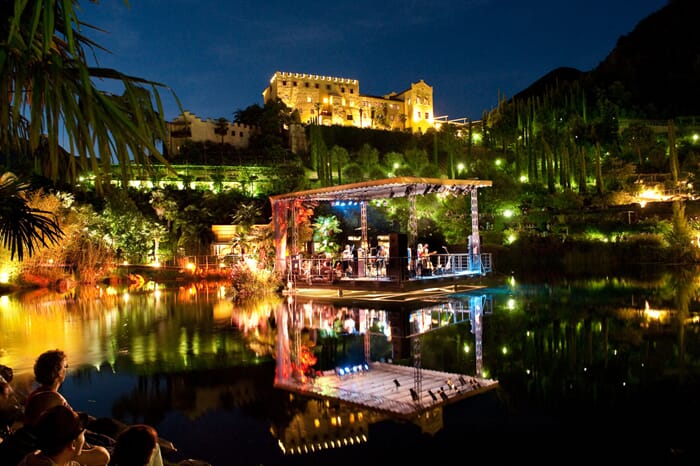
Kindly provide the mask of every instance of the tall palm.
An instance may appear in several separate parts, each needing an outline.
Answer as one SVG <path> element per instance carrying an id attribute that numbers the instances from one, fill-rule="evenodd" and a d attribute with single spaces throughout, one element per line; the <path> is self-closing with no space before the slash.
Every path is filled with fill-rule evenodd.
<path id="1" fill-rule="evenodd" d="M 60 239 L 63 235 L 57 222 L 52 213 L 30 207 L 25 194 L 28 186 L 12 174 L 6 173 L 0 176 L 0 226 L 0 237 L 5 248 L 10 250 L 11 259 L 23 260 L 25 253 L 30 257 L 39 245 L 45 246 Z"/>
<path id="2" fill-rule="evenodd" d="M 126 181 L 131 162 L 148 165 L 150 157 L 168 165 L 155 145 L 157 140 L 164 140 L 166 131 L 159 91 L 162 84 L 124 74 L 115 70 L 87 65 L 87 52 L 94 52 L 102 47 L 82 33 L 86 29 L 97 31 L 96 27 L 80 21 L 77 16 L 79 0 L 14 1 L 2 0 L 0 6 L 0 88 L 6 98 L 0 99 L 0 151 L 6 154 L 13 150 L 28 157 L 38 148 L 43 138 L 47 138 L 50 163 L 46 176 L 55 181 L 59 176 L 59 167 L 68 167 L 70 181 L 74 182 L 81 171 L 90 170 L 96 175 L 98 189 L 102 176 L 108 173 L 114 163 L 120 165 L 122 178 Z M 99 90 L 95 82 L 120 82 L 125 92 L 120 97 Z M 63 156 L 59 146 L 59 135 L 64 135 L 67 152 Z"/>
<path id="3" fill-rule="evenodd" d="M 157 88 L 165 87 L 158 83 L 122 74 L 117 70 L 88 66 L 87 53 L 103 48 L 82 33 L 84 29 L 98 30 L 77 18 L 78 0 L 13 1 L 0 0 L 0 87 L 3 97 L 0 101 L 0 155 L 18 154 L 25 159 L 35 158 L 41 145 L 46 149 L 49 163 L 41 165 L 42 174 L 54 181 L 59 180 L 59 168 L 64 171 L 65 180 L 75 184 L 78 175 L 89 170 L 95 175 L 97 190 L 101 189 L 102 179 L 115 163 L 119 164 L 124 185 L 127 180 L 131 162 L 147 165 L 151 158 L 168 165 L 154 143 L 164 139 L 166 132 L 161 101 Z M 41 212 L 30 210 L 20 197 L 14 194 L 24 186 L 19 180 L 6 183 L 0 191 L 0 238 L 20 260 L 25 252 L 31 256 L 37 244 L 51 241 L 61 233 L 59 227 Z M 97 89 L 97 82 L 120 82 L 125 90 L 120 97 Z M 67 151 L 59 146 L 59 135 L 64 135 Z"/>

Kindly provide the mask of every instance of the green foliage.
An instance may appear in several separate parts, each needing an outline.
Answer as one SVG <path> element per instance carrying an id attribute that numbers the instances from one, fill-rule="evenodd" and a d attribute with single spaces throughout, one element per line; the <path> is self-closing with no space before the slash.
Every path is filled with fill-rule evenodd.
<path id="1" fill-rule="evenodd" d="M 158 223 L 146 217 L 125 191 L 117 190 L 108 193 L 105 209 L 101 213 L 101 224 L 96 226 L 100 229 L 104 237 L 109 237 L 114 250 L 121 249 L 124 259 L 132 263 L 140 264 L 150 262 L 148 257 L 154 247 L 155 242 L 165 241 L 167 237 L 166 229 Z"/>
<path id="2" fill-rule="evenodd" d="M 340 251 L 340 246 L 337 240 L 336 235 L 342 231 L 338 218 L 334 215 L 328 216 L 318 216 L 312 226 L 314 231 L 313 236 L 313 240 L 318 246 L 318 251 L 324 253 L 336 254 Z"/>
<path id="3" fill-rule="evenodd" d="M 78 0 L 62 1 L 51 0 L 42 2 L 4 1 L 0 5 L 0 81 L 6 93 L 0 101 L 0 147 L 3 151 L 16 150 L 26 157 L 32 156 L 45 139 L 50 163 L 43 166 L 43 175 L 58 182 L 61 168 L 66 180 L 74 184 L 78 175 L 89 170 L 97 177 L 96 187 L 101 187 L 101 175 L 111 170 L 112 160 L 116 160 L 121 168 L 122 179 L 126 183 L 132 162 L 147 166 L 152 159 L 167 164 L 155 144 L 155 140 L 164 140 L 166 132 L 158 88 L 165 88 L 162 84 L 126 75 L 116 70 L 90 66 L 86 59 L 100 46 L 82 33 L 86 29 L 96 29 L 78 19 Z M 113 83 L 124 88 L 123 95 L 101 91 L 96 84 L 105 82 Z M 75 153 L 69 154 L 59 147 L 59 137 L 67 138 L 65 146 Z"/>
<path id="4" fill-rule="evenodd" d="M 581 195 L 571 190 L 565 190 L 550 197 L 551 201 L 550 204 L 555 211 L 577 211 L 583 208 L 584 200 Z"/>
<path id="5" fill-rule="evenodd" d="M 268 295 L 272 293 L 276 293 L 282 288 L 282 283 L 277 276 L 266 271 L 257 270 L 252 268 L 245 262 L 238 262 L 232 266 L 230 277 L 231 289 L 234 301 L 240 301 Z"/>
<path id="6" fill-rule="evenodd" d="M 673 215 L 671 223 L 672 227 L 666 234 L 665 238 L 669 245 L 672 257 L 677 262 L 692 262 L 698 259 L 697 247 L 694 243 L 694 236 L 688 224 L 685 214 L 685 206 L 677 201 L 673 203 Z"/>
<path id="7" fill-rule="evenodd" d="M 214 235 L 211 229 L 212 219 L 210 211 L 205 207 L 201 207 L 191 204 L 185 207 L 181 215 L 176 220 L 174 226 L 178 235 L 177 245 L 180 250 L 188 255 L 200 256 L 209 254 L 210 246 L 214 239 Z"/>
<path id="8" fill-rule="evenodd" d="M 360 164 L 356 162 L 352 162 L 343 168 L 343 172 L 346 183 L 350 183 L 359 182 L 365 180 L 364 171 Z"/>
<path id="9" fill-rule="evenodd" d="M 319 129 L 326 144 L 330 147 L 337 145 L 344 148 L 350 153 L 358 152 L 364 144 L 376 148 L 380 153 L 397 152 L 403 153 L 416 143 L 416 138 L 410 133 L 394 131 L 389 131 L 374 129 L 359 128 L 350 126 L 321 126 Z"/>
<path id="10" fill-rule="evenodd" d="M 31 207 L 27 201 L 28 185 L 11 174 L 5 173 L 0 178 L 0 235 L 2 239 L 3 247 L 10 250 L 11 260 L 16 257 L 21 262 L 24 258 L 26 253 L 30 258 L 41 245 L 45 247 L 50 244 L 55 243 L 64 235 L 53 213 L 49 211 Z"/>

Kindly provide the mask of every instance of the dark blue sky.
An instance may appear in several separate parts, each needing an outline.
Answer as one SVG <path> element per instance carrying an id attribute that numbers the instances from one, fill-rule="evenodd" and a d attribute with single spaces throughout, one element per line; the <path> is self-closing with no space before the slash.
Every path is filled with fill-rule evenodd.
<path id="1" fill-rule="evenodd" d="M 275 70 L 359 79 L 361 94 L 380 95 L 401 91 L 421 79 L 433 87 L 435 116 L 481 119 L 483 111 L 496 107 L 499 95 L 513 96 L 556 67 L 565 66 L 590 71 L 613 50 L 618 38 L 631 32 L 639 21 L 665 6 L 668 0 L 484 0 L 326 1 L 132 0 L 129 8 L 121 0 L 108 0 L 96 5 L 83 0 L 81 19 L 106 31 L 87 34 L 112 52 L 98 55 L 100 65 L 166 84 L 178 95 L 184 108 L 202 118 L 225 118 L 231 120 L 235 111 L 256 103 L 262 105 L 262 92 Z M 173 99 L 165 94 L 165 118 L 171 120 L 180 113 Z"/>

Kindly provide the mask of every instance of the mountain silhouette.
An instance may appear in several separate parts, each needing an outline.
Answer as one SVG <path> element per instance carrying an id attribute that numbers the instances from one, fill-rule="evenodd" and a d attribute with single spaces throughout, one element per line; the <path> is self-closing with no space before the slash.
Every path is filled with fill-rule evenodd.
<path id="1" fill-rule="evenodd" d="M 549 89 L 557 88 L 563 84 L 578 82 L 590 97 L 604 95 L 628 116 L 658 119 L 700 115 L 700 0 L 669 0 L 667 5 L 640 21 L 630 33 L 619 38 L 615 47 L 594 70 L 584 71 L 564 67 L 553 70 L 516 95 L 510 100 L 519 100 L 542 95 Z"/>

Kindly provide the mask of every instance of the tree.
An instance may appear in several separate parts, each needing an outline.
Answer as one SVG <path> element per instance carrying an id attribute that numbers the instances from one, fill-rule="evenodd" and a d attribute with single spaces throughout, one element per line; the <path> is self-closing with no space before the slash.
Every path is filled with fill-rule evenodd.
<path id="1" fill-rule="evenodd" d="M 187 255 L 208 255 L 210 246 L 215 239 L 211 228 L 212 220 L 211 212 L 206 208 L 195 205 L 187 205 L 182 211 L 175 221 L 175 227 L 179 235 L 177 242 L 178 247 L 182 248 Z"/>
<path id="2" fill-rule="evenodd" d="M 633 123 L 622 131 L 621 137 L 623 146 L 636 155 L 640 168 L 645 162 L 646 153 L 654 146 L 655 141 L 653 132 L 650 127 L 640 123 Z"/>
<path id="3" fill-rule="evenodd" d="M 223 155 L 224 149 L 223 151 L 225 137 L 228 133 L 229 123 L 225 118 L 221 117 L 215 121 L 215 125 L 214 132 L 221 137 L 220 146 L 221 164 L 223 164 Z"/>
<path id="4" fill-rule="evenodd" d="M 224 143 L 224 139 L 228 132 L 228 128 L 229 124 L 227 119 L 220 117 L 215 122 L 215 126 L 214 130 L 215 134 L 221 136 L 221 140 L 220 142 L 222 146 Z"/>
<path id="5" fill-rule="evenodd" d="M 314 231 L 313 236 L 314 242 L 318 244 L 318 248 L 320 252 L 334 254 L 338 252 L 340 248 L 338 243 L 335 240 L 335 235 L 342 232 L 338 218 L 334 215 L 327 216 L 319 216 L 312 225 Z"/>
<path id="6" fill-rule="evenodd" d="M 115 70 L 88 65 L 86 54 L 102 47 L 82 33 L 84 29 L 98 29 L 79 20 L 77 16 L 78 0 L 31 2 L 17 0 L 0 2 L 0 87 L 4 95 L 0 102 L 0 153 L 8 160 L 14 155 L 27 161 L 35 158 L 45 149 L 48 163 L 34 165 L 42 169 L 41 174 L 55 182 L 59 180 L 59 169 L 65 169 L 66 180 L 75 185 L 78 175 L 89 170 L 96 176 L 96 189 L 101 190 L 103 176 L 110 173 L 113 162 L 119 163 L 124 186 L 128 180 L 130 164 L 137 163 L 147 167 L 152 157 L 167 166 L 167 162 L 156 147 L 156 141 L 165 139 L 166 129 L 158 88 L 164 88 L 162 84 L 126 75 Z M 0 198 L 4 201 L 0 218 L 0 235 L 4 244 L 21 260 L 26 253 L 31 256 L 37 245 L 55 241 L 61 234 L 58 224 L 44 213 L 28 207 L 22 195 L 25 185 L 16 179 L 2 183 Z M 101 91 L 96 82 L 120 82 L 125 92 L 120 96 Z M 59 136 L 66 138 L 67 151 L 59 146 Z"/>
<path id="7" fill-rule="evenodd" d="M 16 256 L 19 261 L 24 260 L 25 252 L 30 258 L 38 246 L 46 246 L 50 243 L 54 243 L 63 236 L 62 232 L 57 221 L 51 212 L 31 207 L 28 203 L 26 195 L 29 186 L 11 174 L 5 173 L 0 178 L 0 232 L 3 246 L 10 251 L 12 260 Z"/>
<path id="8" fill-rule="evenodd" d="M 342 169 L 349 161 L 349 155 L 348 151 L 344 148 L 337 145 L 334 145 L 331 149 L 328 155 L 332 166 L 337 170 L 337 184 L 343 184 Z M 332 180 L 332 169 L 330 175 Z"/>
<path id="9" fill-rule="evenodd" d="M 231 216 L 232 224 L 241 226 L 246 232 L 255 224 L 257 220 L 262 214 L 262 209 L 256 202 L 241 202 Z"/>
<path id="10" fill-rule="evenodd" d="M 105 207 L 101 214 L 102 224 L 95 227 L 102 229 L 102 236 L 111 238 L 112 247 L 121 249 L 126 259 L 132 263 L 143 263 L 149 259 L 148 255 L 155 254 L 155 244 L 160 242 L 166 235 L 166 229 L 153 219 L 145 215 L 125 190 L 115 190 L 108 193 Z"/>
<path id="11" fill-rule="evenodd" d="M 239 109 L 234 112 L 234 122 L 244 125 L 253 126 L 260 126 L 262 121 L 263 115 L 263 109 L 259 104 L 254 104 L 244 109 Z"/>
<path id="12" fill-rule="evenodd" d="M 81 172 L 89 170 L 97 177 L 96 185 L 99 190 L 101 177 L 109 173 L 114 162 L 119 163 L 123 180 L 127 181 L 131 163 L 148 165 L 151 156 L 164 165 L 168 164 L 154 143 L 165 138 L 166 128 L 159 91 L 164 85 L 109 69 L 88 65 L 87 54 L 103 47 L 82 33 L 87 29 L 98 30 L 94 26 L 81 22 L 77 15 L 79 0 L 31 2 L 17 0 L 0 2 L 0 85 L 5 95 L 0 101 L 0 152 L 7 154 L 12 150 L 30 158 L 45 137 L 51 162 L 48 172 L 43 174 L 54 181 L 58 179 L 59 166 L 67 165 L 73 184 Z M 102 91 L 95 85 L 99 82 L 119 82 L 125 91 L 119 96 Z M 62 152 L 59 147 L 59 138 L 63 134 L 70 152 Z"/>

